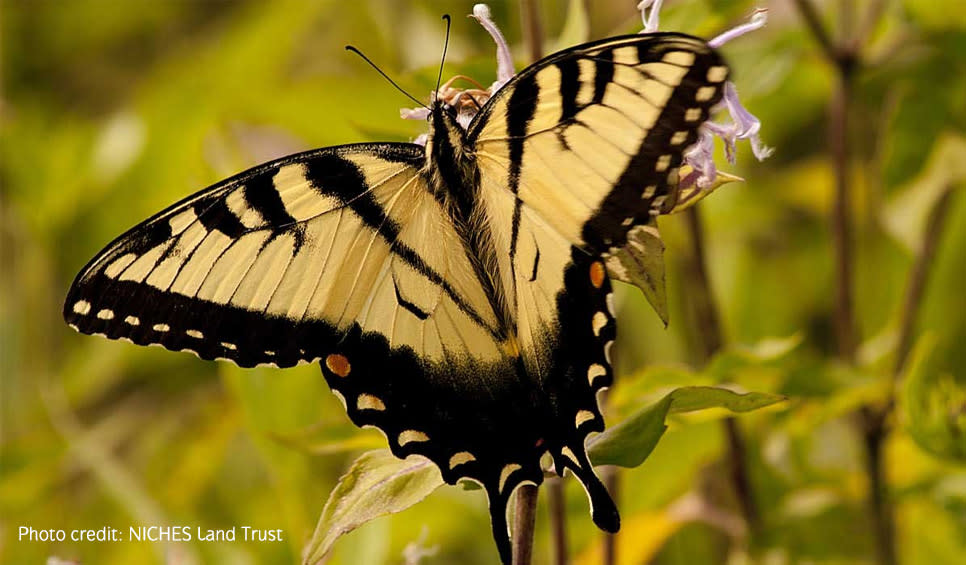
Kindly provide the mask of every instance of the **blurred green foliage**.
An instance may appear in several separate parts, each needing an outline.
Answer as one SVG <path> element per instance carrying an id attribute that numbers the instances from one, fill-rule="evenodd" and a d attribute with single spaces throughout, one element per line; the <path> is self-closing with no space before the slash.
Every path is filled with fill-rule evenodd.
<path id="1" fill-rule="evenodd" d="M 225 1 L 5 0 L 2 4 L 2 91 L 0 118 L 0 562 L 37 564 L 52 556 L 89 563 L 297 563 L 336 481 L 360 452 L 384 445 L 380 434 L 352 428 L 315 367 L 251 370 L 74 334 L 60 320 L 61 303 L 74 274 L 110 239 L 169 203 L 246 167 L 299 149 L 365 140 L 409 140 L 424 124 L 396 119 L 406 101 L 342 46 L 355 43 L 417 97 L 432 89 L 444 31 L 439 15 L 450 11 L 455 19 L 446 74 L 467 74 L 488 85 L 495 73 L 492 42 L 477 25 L 458 16 L 471 11 L 472 3 L 420 1 Z M 867 488 L 853 411 L 888 397 L 902 294 L 930 205 L 941 190 L 962 187 L 966 103 L 966 22 L 956 0 L 890 0 L 870 39 L 870 66 L 859 74 L 853 110 L 857 314 L 863 343 L 856 368 L 833 361 L 833 263 L 828 220 L 833 184 L 824 134 L 833 76 L 789 2 L 774 0 L 769 27 L 724 47 L 746 105 L 762 119 L 764 139 L 778 151 L 762 164 L 742 150 L 735 172 L 749 181 L 725 186 L 700 204 L 706 224 L 711 277 L 730 346 L 704 368 L 689 302 L 687 235 L 680 217 L 660 219 L 667 248 L 670 327 L 666 330 L 636 289 L 619 288 L 618 386 L 613 391 L 610 421 L 615 422 L 678 386 L 722 384 L 787 396 L 791 401 L 741 418 L 753 489 L 764 523 L 753 545 L 772 563 L 864 563 L 873 555 L 864 500 Z M 945 456 L 965 449 L 936 422 L 963 422 L 961 404 L 943 404 L 930 382 L 957 396 L 966 382 L 966 197 L 954 195 L 915 329 L 931 334 L 930 358 L 906 389 L 916 390 L 884 444 L 890 495 L 897 510 L 900 559 L 908 564 L 966 563 L 966 468 Z M 669 428 L 644 465 L 621 473 L 621 563 L 724 563 L 736 507 L 727 479 L 720 414 L 713 411 L 669 415 Z M 405 546 L 438 547 L 423 563 L 492 563 L 495 559 L 483 494 L 445 486 L 415 507 L 362 527 L 336 544 L 331 563 L 402 563 Z M 18 527 L 73 529 L 142 525 L 282 528 L 284 542 L 49 543 L 18 540 Z M 541 2 L 547 48 L 640 29 L 634 0 L 553 2 Z M 708 37 L 745 19 L 754 1 L 678 0 L 667 2 L 661 27 Z M 600 534 L 590 523 L 585 496 L 570 480 L 566 487 L 570 541 L 577 563 L 599 563 Z M 523 62 L 518 4 L 492 1 L 494 16 Z M 538 513 L 536 563 L 549 562 L 547 515 Z M 949 410 L 949 420 L 937 420 L 936 405 Z M 834 30 L 839 11 L 832 9 L 826 21 Z"/>

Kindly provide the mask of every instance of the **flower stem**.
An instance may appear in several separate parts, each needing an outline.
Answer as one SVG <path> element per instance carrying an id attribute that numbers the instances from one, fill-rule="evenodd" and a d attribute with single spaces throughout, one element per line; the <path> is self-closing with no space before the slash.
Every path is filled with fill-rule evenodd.
<path id="1" fill-rule="evenodd" d="M 814 4 L 809 0 L 794 0 L 796 6 L 815 39 L 819 44 L 824 53 L 829 60 L 833 60 L 837 58 L 837 50 L 833 43 L 830 35 L 827 31 Z"/>
<path id="2" fill-rule="evenodd" d="M 692 274 L 690 278 L 694 285 L 690 296 L 697 321 L 696 325 L 701 333 L 701 355 L 703 362 L 707 363 L 722 347 L 723 337 L 718 312 L 711 289 L 706 260 L 704 230 L 696 205 L 684 212 L 690 237 Z M 728 448 L 728 455 L 731 483 L 750 536 L 759 526 L 759 515 L 752 489 L 746 462 L 746 451 L 744 441 L 735 418 L 730 417 L 722 421 Z"/>
<path id="3" fill-rule="evenodd" d="M 894 381 L 899 380 L 912 347 L 914 332 L 919 310 L 928 280 L 929 272 L 940 239 L 944 229 L 949 210 L 953 192 L 951 187 L 947 187 L 934 205 L 928 217 L 923 241 L 916 258 L 909 277 L 900 321 L 899 338 L 894 367 Z"/>
<path id="4" fill-rule="evenodd" d="M 836 331 L 839 356 L 849 364 L 853 363 L 857 344 L 855 331 L 853 289 L 854 281 L 853 267 L 854 263 L 851 220 L 851 191 L 849 169 L 850 160 L 849 141 L 849 118 L 854 66 L 845 64 L 837 64 L 838 80 L 829 111 L 829 146 L 832 155 L 835 179 L 835 197 L 832 213 L 832 230 L 836 262 Z"/>
<path id="5" fill-rule="evenodd" d="M 532 556 L 538 488 L 533 485 L 527 484 L 519 487 L 516 492 L 512 547 L 512 565 L 530 565 Z"/>
<path id="6" fill-rule="evenodd" d="M 617 545 L 618 533 L 604 533 L 602 549 L 602 565 L 616 565 L 618 558 L 618 550 Z M 618 500 L 619 478 L 618 467 L 614 466 L 605 466 L 600 469 L 601 480 L 612 498 L 616 501 Z"/>
<path id="7" fill-rule="evenodd" d="M 835 69 L 837 82 L 829 110 L 829 143 L 836 181 L 835 200 L 832 212 L 832 222 L 837 278 L 835 323 L 839 356 L 845 363 L 854 364 L 858 339 L 854 318 L 853 291 L 853 276 L 854 254 L 851 236 L 851 205 L 849 133 L 849 119 L 854 78 L 862 63 L 860 49 L 882 14 L 883 2 L 872 0 L 858 31 L 853 33 L 851 2 L 844 7 L 843 35 L 838 46 L 833 44 L 810 0 L 794 0 L 801 16 L 824 52 L 828 63 Z M 865 467 L 869 488 L 868 503 L 878 561 L 881 565 L 896 565 L 895 519 L 887 492 L 887 482 L 883 462 L 883 442 L 888 432 L 885 423 L 892 406 L 891 400 L 885 408 L 865 405 L 857 412 L 865 454 Z M 917 273 L 918 268 L 912 271 L 911 297 L 907 296 L 897 366 L 901 366 L 908 351 L 912 320 L 922 294 L 915 281 L 926 275 Z"/>
<path id="8" fill-rule="evenodd" d="M 880 563 L 887 565 L 895 565 L 898 561 L 895 544 L 895 524 L 894 509 L 888 496 L 886 472 L 882 454 L 883 442 L 888 432 L 886 421 L 895 401 L 895 391 L 898 385 L 911 348 L 917 319 L 932 263 L 943 231 L 950 206 L 952 190 L 947 188 L 932 209 L 928 218 L 925 236 L 910 273 L 900 319 L 899 338 L 893 372 L 893 387 L 887 405 L 880 409 L 865 407 L 861 413 L 864 430 L 866 464 L 870 493 L 870 504 L 877 543 L 877 551 Z"/>
<path id="9" fill-rule="evenodd" d="M 552 547 L 552 565 L 566 565 L 568 556 L 568 549 L 566 525 L 566 513 L 563 483 L 563 477 L 548 478 L 546 484 Z"/>
<path id="10" fill-rule="evenodd" d="M 542 48 L 542 25 L 540 16 L 538 3 L 534 0 L 521 0 L 522 17 L 524 37 L 528 50 L 528 57 L 531 62 L 535 62 L 543 57 Z"/>

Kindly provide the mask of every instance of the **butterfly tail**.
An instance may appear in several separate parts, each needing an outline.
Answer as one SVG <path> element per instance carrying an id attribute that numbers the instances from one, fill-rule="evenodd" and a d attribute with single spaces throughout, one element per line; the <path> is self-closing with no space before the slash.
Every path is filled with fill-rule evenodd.
<path id="1" fill-rule="evenodd" d="M 600 480 L 589 461 L 585 451 L 582 447 L 578 449 L 565 448 L 560 457 L 555 458 L 555 464 L 560 471 L 565 467 L 570 469 L 582 485 L 589 499 L 593 521 L 602 530 L 613 533 L 620 529 L 620 517 L 617 507 L 606 488 Z"/>
<path id="2" fill-rule="evenodd" d="M 487 492 L 489 503 L 490 520 L 491 524 L 493 537 L 498 550 L 502 565 L 512 565 L 512 549 L 509 528 L 506 516 L 509 497 L 502 494 L 496 489 L 487 488 Z"/>

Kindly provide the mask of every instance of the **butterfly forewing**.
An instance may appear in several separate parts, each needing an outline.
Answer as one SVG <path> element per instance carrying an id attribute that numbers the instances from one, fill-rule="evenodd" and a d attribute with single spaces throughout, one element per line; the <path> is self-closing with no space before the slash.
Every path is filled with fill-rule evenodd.
<path id="1" fill-rule="evenodd" d="M 226 358 L 246 367 L 261 363 L 284 366 L 325 357 L 337 337 L 352 327 L 385 335 L 395 347 L 409 347 L 431 362 L 458 356 L 497 357 L 499 353 L 491 334 L 494 317 L 464 253 L 446 251 L 460 248 L 459 239 L 418 173 L 423 153 L 416 146 L 386 144 L 351 146 L 309 152 L 264 165 L 207 189 L 139 225 L 111 244 L 81 272 L 71 289 L 65 307 L 65 319 L 81 331 L 194 352 L 205 359 Z"/>
<path id="2" fill-rule="evenodd" d="M 484 176 L 490 176 L 493 186 L 512 192 L 519 208 L 530 208 L 575 246 L 600 254 L 624 243 L 631 225 L 648 223 L 649 217 L 665 208 L 676 184 L 684 150 L 696 141 L 699 126 L 707 120 L 713 107 L 720 101 L 728 71 L 720 57 L 701 40 L 677 34 L 630 35 L 580 46 L 553 55 L 520 73 L 498 93 L 470 126 Z M 514 209 L 514 221 L 522 214 Z"/>

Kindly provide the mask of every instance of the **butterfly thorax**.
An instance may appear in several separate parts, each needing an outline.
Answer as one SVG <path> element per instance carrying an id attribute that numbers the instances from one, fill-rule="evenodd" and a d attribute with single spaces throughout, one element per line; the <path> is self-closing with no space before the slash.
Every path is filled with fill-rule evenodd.
<path id="1" fill-rule="evenodd" d="M 472 145 L 468 140 L 466 132 L 457 120 L 455 110 L 441 102 L 434 102 L 432 110 L 426 145 L 426 160 L 423 171 L 437 200 L 441 203 L 453 222 L 462 239 L 477 276 L 486 292 L 500 325 L 496 330 L 507 351 L 514 357 L 517 353 L 515 321 L 510 309 L 508 300 L 500 282 L 501 276 L 487 218 L 479 199 L 480 173 Z"/>
<path id="2" fill-rule="evenodd" d="M 472 149 L 467 142 L 466 133 L 457 121 L 454 111 L 440 102 L 434 102 L 430 119 L 430 130 L 427 137 L 426 148 L 426 163 L 424 169 L 436 197 L 455 215 L 456 219 L 467 225 L 471 220 L 479 186 L 479 171 L 474 158 Z"/>

